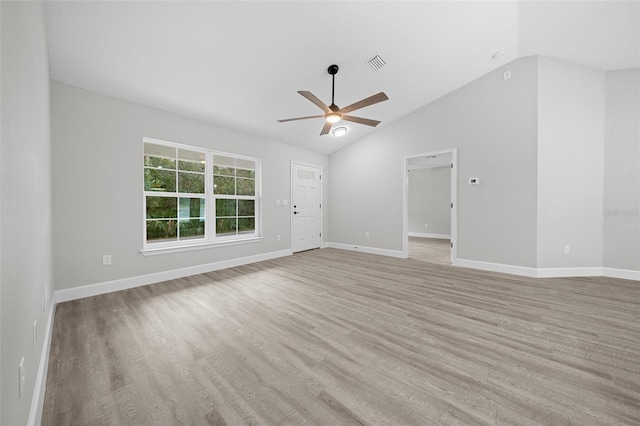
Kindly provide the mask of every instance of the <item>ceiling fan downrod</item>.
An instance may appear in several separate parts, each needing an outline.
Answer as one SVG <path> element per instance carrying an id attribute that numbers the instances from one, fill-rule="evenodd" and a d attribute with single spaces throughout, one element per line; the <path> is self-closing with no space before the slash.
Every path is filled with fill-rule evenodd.
<path id="1" fill-rule="evenodd" d="M 329 66 L 327 70 L 330 75 L 332 75 L 332 100 L 331 105 L 328 107 L 334 112 L 338 111 L 339 109 L 335 104 L 334 100 L 335 88 L 335 74 L 339 71 L 339 67 L 334 64 Z"/>

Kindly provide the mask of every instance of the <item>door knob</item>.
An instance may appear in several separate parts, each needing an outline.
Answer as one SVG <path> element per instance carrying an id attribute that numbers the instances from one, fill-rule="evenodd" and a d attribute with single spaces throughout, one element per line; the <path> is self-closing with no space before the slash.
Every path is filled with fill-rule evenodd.
<path id="1" fill-rule="evenodd" d="M 295 214 L 298 214 L 298 212 L 296 211 L 292 212 Z"/>

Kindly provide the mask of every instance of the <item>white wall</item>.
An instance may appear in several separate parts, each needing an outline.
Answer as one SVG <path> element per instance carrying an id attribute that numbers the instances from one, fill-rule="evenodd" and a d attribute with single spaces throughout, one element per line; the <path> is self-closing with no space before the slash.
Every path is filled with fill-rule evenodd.
<path id="1" fill-rule="evenodd" d="M 1 341 L 0 425 L 23 425 L 27 423 L 36 383 L 36 377 L 43 350 L 46 320 L 49 316 L 52 287 L 51 244 L 52 232 L 49 70 L 45 30 L 42 8 L 40 2 L 4 2 L 0 3 L 1 27 L 1 111 L 0 226 Z M 22 398 L 18 399 L 18 368 L 21 357 L 25 357 L 26 385 Z M 33 343 L 33 321 L 39 322 L 35 349 Z M 45 312 L 41 312 L 44 294 Z"/>
<path id="2" fill-rule="evenodd" d="M 640 69 L 606 72 L 606 104 L 604 174 L 604 267 L 609 268 L 640 271 L 640 107 Z"/>
<path id="3" fill-rule="evenodd" d="M 496 70 L 393 123 L 385 124 L 374 134 L 353 143 L 330 156 L 329 213 L 330 241 L 334 243 L 373 247 L 401 252 L 402 248 L 402 184 L 404 177 L 404 157 L 458 147 L 458 258 L 531 267 L 536 266 L 537 140 L 537 57 L 529 57 L 514 61 Z M 480 177 L 481 186 L 466 186 L 467 177 Z M 511 69 L 512 78 L 504 81 L 502 73 Z M 365 238 L 365 231 L 370 231 L 370 239 Z M 389 93 L 391 103 L 394 94 Z"/>
<path id="4" fill-rule="evenodd" d="M 602 265 L 602 248 L 604 148 L 604 106 L 605 92 L 603 72 L 572 64 L 541 57 L 539 61 L 538 116 L 538 237 L 537 244 L 539 268 L 572 267 L 598 267 Z M 564 245 L 570 245 L 570 254 L 564 254 Z"/>
<path id="5" fill-rule="evenodd" d="M 323 166 L 327 183 L 328 156 L 247 135 L 145 106 L 91 92 L 54 81 L 52 85 L 54 216 L 54 277 L 57 290 L 136 277 L 250 256 L 256 256 L 290 249 L 290 206 L 276 206 L 276 199 L 290 199 L 290 160 Z M 143 234 L 142 171 L 142 137 L 148 137 L 255 157 L 262 159 L 263 230 L 264 240 L 260 242 L 211 248 L 177 253 L 148 256 L 141 255 Z M 102 266 L 103 254 L 112 254 L 112 266 Z M 278 233 L 283 240 L 275 240 Z"/>
<path id="6" fill-rule="evenodd" d="M 451 215 L 450 201 L 451 197 L 451 177 L 450 166 L 432 168 L 414 169 L 409 172 L 408 188 L 407 192 L 408 198 L 408 233 L 450 235 Z"/>

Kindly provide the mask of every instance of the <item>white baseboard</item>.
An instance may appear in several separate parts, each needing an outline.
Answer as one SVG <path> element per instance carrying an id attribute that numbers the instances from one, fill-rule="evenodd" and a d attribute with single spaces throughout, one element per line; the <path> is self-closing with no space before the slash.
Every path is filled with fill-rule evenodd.
<path id="1" fill-rule="evenodd" d="M 54 295 L 55 302 L 58 303 L 109 293 L 184 277 L 253 263 L 277 258 L 292 255 L 292 251 L 289 249 L 279 251 L 216 262 L 184 268 L 155 273 L 99 283 L 67 289 L 57 290 Z"/>
<path id="2" fill-rule="evenodd" d="M 537 278 L 585 277 L 593 277 L 602 276 L 640 281 L 640 271 L 610 268 L 594 267 L 541 268 L 518 266 L 457 258 L 452 260 L 452 265 L 457 266 L 482 270 Z M 329 242 L 322 246 L 333 248 L 352 251 L 356 251 L 373 254 L 401 258 L 408 258 L 407 254 L 400 251 Z M 429 234 L 409 233 L 409 236 L 414 236 L 432 238 L 439 238 L 437 234 Z M 441 235 L 440 238 L 451 238 L 447 235 Z"/>
<path id="3" fill-rule="evenodd" d="M 557 268 L 537 268 L 478 261 L 458 258 L 453 260 L 452 265 L 457 266 L 482 270 L 509 274 L 537 278 L 570 277 L 603 276 L 603 268 L 599 267 Z M 407 258 L 407 255 L 400 251 L 336 243 L 329 243 L 329 247 L 338 249 L 347 250 L 400 258 Z M 624 277 L 620 272 L 616 277 L 623 278 L 631 276 L 634 271 L 625 271 Z"/>
<path id="4" fill-rule="evenodd" d="M 602 268 L 598 267 L 542 268 L 537 268 L 503 264 L 463 259 L 457 259 L 454 265 L 458 266 L 490 271 L 517 275 L 536 278 L 574 277 L 597 276 L 602 276 Z"/>
<path id="5" fill-rule="evenodd" d="M 401 251 L 393 250 L 362 246 L 337 243 L 328 242 L 328 247 L 338 249 L 352 251 L 356 251 L 366 253 L 379 255 L 400 258 L 407 258 L 407 255 Z"/>
<path id="6" fill-rule="evenodd" d="M 537 277 L 542 278 L 571 277 L 592 277 L 603 276 L 603 271 L 601 267 L 572 267 L 568 268 L 537 268 L 538 273 Z"/>
<path id="7" fill-rule="evenodd" d="M 51 300 L 47 322 L 45 330 L 44 339 L 36 379 L 28 421 L 28 426 L 35 426 L 41 424 L 45 395 L 49 358 L 55 314 L 56 306 L 55 300 Z"/>
<path id="8" fill-rule="evenodd" d="M 535 268 L 502 264 L 457 258 L 453 265 L 457 266 L 482 270 L 531 277 L 538 277 L 538 270 Z"/>
<path id="9" fill-rule="evenodd" d="M 634 270 L 629 270 L 612 268 L 608 268 L 604 267 L 603 270 L 603 276 L 607 277 L 624 279 L 640 281 L 640 271 Z"/>
<path id="10" fill-rule="evenodd" d="M 557 268 L 535 268 L 493 263 L 463 259 L 457 259 L 454 266 L 458 266 L 472 268 L 489 271 L 505 273 L 537 278 L 583 277 L 594 277 L 601 276 L 634 280 L 640 281 L 640 271 L 598 267 L 579 267 Z"/>
<path id="11" fill-rule="evenodd" d="M 447 234 L 438 234 L 426 233 L 408 232 L 408 236 L 411 237 L 431 238 L 438 239 L 445 239 L 449 240 L 451 239 L 451 235 Z"/>

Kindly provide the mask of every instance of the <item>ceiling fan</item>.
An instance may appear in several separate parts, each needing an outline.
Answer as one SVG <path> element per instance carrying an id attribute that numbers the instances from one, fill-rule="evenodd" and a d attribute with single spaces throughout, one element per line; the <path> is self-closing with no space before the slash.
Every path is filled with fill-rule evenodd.
<path id="1" fill-rule="evenodd" d="M 341 120 L 353 122 L 374 127 L 378 125 L 380 121 L 347 115 L 350 112 L 390 99 L 384 92 L 380 92 L 343 108 L 339 108 L 334 102 L 335 82 L 335 76 L 340 68 L 335 64 L 328 67 L 328 72 L 332 77 L 332 100 L 331 105 L 327 106 L 319 99 L 309 91 L 298 91 L 298 93 L 313 103 L 326 113 L 322 115 L 309 116 L 278 120 L 278 122 L 285 122 L 316 118 L 324 118 L 326 122 L 320 134 L 321 136 L 329 133 L 331 126 Z"/>

